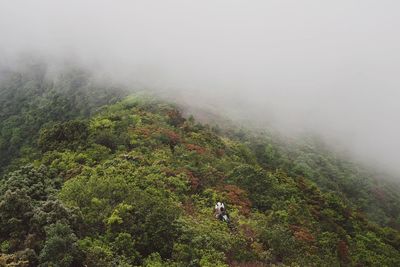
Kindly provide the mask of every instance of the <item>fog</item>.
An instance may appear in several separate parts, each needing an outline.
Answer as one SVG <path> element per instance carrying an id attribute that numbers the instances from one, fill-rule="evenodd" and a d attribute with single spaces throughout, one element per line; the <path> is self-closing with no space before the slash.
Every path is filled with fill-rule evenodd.
<path id="1" fill-rule="evenodd" d="M 75 61 L 111 78 L 133 87 L 144 87 L 192 106 L 223 113 L 238 121 L 245 122 L 262 127 L 274 127 L 289 135 L 305 131 L 319 134 L 333 146 L 348 151 L 358 159 L 400 174 L 400 118 L 400 51 L 400 2 L 395 0 L 365 1 L 290 1 L 282 0 L 247 1 L 223 0 L 183 1 L 121 1 L 62 1 L 52 0 L 44 1 L 0 0 L 0 64 L 11 65 L 24 53 L 37 54 L 51 62 Z"/>

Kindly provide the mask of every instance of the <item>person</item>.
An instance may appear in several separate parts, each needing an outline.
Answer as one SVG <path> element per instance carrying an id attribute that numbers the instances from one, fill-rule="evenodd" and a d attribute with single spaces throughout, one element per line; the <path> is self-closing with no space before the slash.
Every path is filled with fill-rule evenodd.
<path id="1" fill-rule="evenodd" d="M 224 208 L 225 208 L 223 203 L 219 202 L 217 202 L 215 206 L 215 214 L 216 218 L 219 218 L 222 212 L 221 209 L 224 210 Z"/>
<path id="2" fill-rule="evenodd" d="M 217 203 L 215 206 L 215 217 L 220 220 L 229 223 L 229 217 L 226 211 L 224 203 L 218 202 Z"/>

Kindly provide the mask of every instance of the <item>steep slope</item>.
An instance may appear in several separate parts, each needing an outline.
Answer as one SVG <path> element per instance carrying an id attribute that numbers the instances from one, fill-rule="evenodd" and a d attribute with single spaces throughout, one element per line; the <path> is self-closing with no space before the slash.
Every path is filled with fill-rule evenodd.
<path id="1" fill-rule="evenodd" d="M 337 158 L 314 143 L 288 145 L 263 134 L 256 134 L 239 129 L 221 129 L 198 123 L 192 118 L 184 118 L 177 107 L 147 96 L 133 95 L 106 107 L 102 101 L 93 107 L 105 106 L 100 111 L 63 117 L 34 124 L 41 131 L 20 143 L 31 153 L 13 153 L 13 165 L 0 181 L 0 265 L 8 262 L 23 266 L 135 266 L 269 266 L 275 264 L 290 266 L 400 266 L 400 233 L 393 228 L 373 223 L 368 217 L 384 215 L 386 219 L 395 217 L 388 210 L 395 211 L 398 191 L 391 186 L 391 191 L 378 187 L 394 203 L 386 204 L 388 211 L 383 208 L 387 199 L 371 198 L 368 191 L 371 180 L 367 180 L 368 187 L 351 186 L 366 176 L 353 165 Z M 213 214 L 213 205 L 222 200 L 227 206 L 232 221 L 230 225 L 216 220 Z M 13 112 L 13 116 L 22 117 L 37 109 L 37 105 L 29 105 Z M 362 199 L 377 203 L 376 208 L 368 211 L 368 216 L 363 212 Z M 25 126 L 24 121 L 9 126 L 10 130 Z M 68 105 L 62 106 L 68 111 L 75 98 L 67 98 Z M 10 115 L 2 117 L 0 124 L 10 120 Z M 28 102 L 38 101 L 34 92 Z M 81 114 L 82 109 L 77 107 L 75 114 Z M 118 98 L 112 90 L 107 93 Z"/>

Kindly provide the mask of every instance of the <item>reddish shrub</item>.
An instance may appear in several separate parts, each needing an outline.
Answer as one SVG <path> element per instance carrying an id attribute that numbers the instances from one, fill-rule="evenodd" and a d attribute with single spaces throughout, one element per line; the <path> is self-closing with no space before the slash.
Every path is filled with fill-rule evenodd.
<path id="1" fill-rule="evenodd" d="M 143 128 L 138 128 L 135 130 L 137 134 L 144 136 L 146 138 L 148 138 L 153 131 L 154 133 L 154 129 L 152 129 L 149 127 L 141 127 Z"/>
<path id="2" fill-rule="evenodd" d="M 181 142 L 181 139 L 179 135 L 175 132 L 171 130 L 165 129 L 163 129 L 162 132 L 162 134 L 164 134 L 168 140 L 170 145 L 174 145 L 174 146 Z"/>
<path id="3" fill-rule="evenodd" d="M 189 200 L 183 203 L 183 208 L 186 214 L 193 215 L 195 214 L 195 207 L 192 202 L 193 201 Z"/>
<path id="4" fill-rule="evenodd" d="M 182 116 L 181 112 L 178 110 L 174 109 L 169 111 L 168 110 L 167 114 L 169 118 L 169 123 L 174 126 L 177 127 L 181 126 L 185 121 L 185 120 Z"/>
<path id="5" fill-rule="evenodd" d="M 164 173 L 165 171 L 166 176 L 170 177 L 172 176 L 176 176 L 177 174 L 178 173 L 174 170 L 169 168 L 163 168 Z"/>
<path id="6" fill-rule="evenodd" d="M 222 149 L 218 149 L 216 150 L 216 154 L 218 157 L 222 157 L 225 153 L 226 152 Z"/>
<path id="7" fill-rule="evenodd" d="M 169 145 L 172 152 L 174 153 L 174 149 L 177 144 L 181 142 L 181 138 L 180 135 L 173 131 L 168 129 L 157 129 L 159 130 L 155 131 L 155 136 L 164 144 Z"/>
<path id="8" fill-rule="evenodd" d="M 309 231 L 309 230 L 303 227 L 294 225 L 291 225 L 290 227 L 296 240 L 308 243 L 312 243 L 315 241 L 315 237 Z"/>
<path id="9" fill-rule="evenodd" d="M 379 187 L 375 187 L 371 189 L 371 193 L 373 194 L 375 198 L 381 202 L 385 202 L 387 197 L 385 192 L 380 188 Z"/>
<path id="10" fill-rule="evenodd" d="M 191 189 L 195 191 L 200 187 L 201 183 L 199 179 L 200 178 L 195 177 L 192 172 L 188 171 L 186 171 L 187 175 L 188 175 L 191 188 Z"/>
<path id="11" fill-rule="evenodd" d="M 348 245 L 347 244 L 344 240 L 340 240 L 338 243 L 337 248 L 339 258 L 342 263 L 346 263 L 345 264 L 350 262 L 349 251 Z"/>
<path id="12" fill-rule="evenodd" d="M 188 150 L 197 152 L 198 154 L 202 154 L 206 153 L 206 149 L 205 148 L 195 144 L 186 144 L 186 147 Z"/>
<path id="13" fill-rule="evenodd" d="M 247 192 L 235 185 L 225 185 L 223 189 L 224 193 L 225 191 L 228 202 L 241 208 L 239 209 L 242 214 L 247 215 L 250 213 L 251 203 L 247 196 Z"/>

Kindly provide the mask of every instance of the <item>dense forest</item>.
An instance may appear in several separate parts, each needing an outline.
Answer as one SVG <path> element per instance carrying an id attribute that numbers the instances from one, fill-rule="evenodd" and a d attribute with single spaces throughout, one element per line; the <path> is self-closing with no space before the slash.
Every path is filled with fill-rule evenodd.
<path id="1" fill-rule="evenodd" d="M 195 116 L 183 116 L 179 106 L 147 95 L 96 82 L 87 71 L 72 68 L 49 76 L 45 65 L 38 64 L 20 71 L 2 71 L 0 88 L 0 266 L 365 266 L 400 266 L 400 186 L 378 172 L 354 163 L 327 148 L 322 142 L 312 138 L 289 140 L 269 133 L 217 122 L 207 124 L 196 121 Z M 225 202 L 231 221 L 227 223 L 217 220 L 213 214 L 216 201 Z"/>

